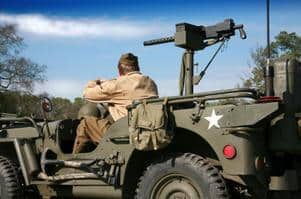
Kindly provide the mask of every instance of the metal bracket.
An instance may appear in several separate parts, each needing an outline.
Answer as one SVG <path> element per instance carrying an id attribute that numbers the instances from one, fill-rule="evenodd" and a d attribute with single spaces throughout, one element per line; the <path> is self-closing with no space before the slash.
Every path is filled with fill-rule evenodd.
<path id="1" fill-rule="evenodd" d="M 37 177 L 44 180 L 55 181 L 69 180 L 78 179 L 87 179 L 92 178 L 97 179 L 97 178 L 101 179 L 109 184 L 119 188 L 120 184 L 120 170 L 121 166 L 125 164 L 125 160 L 120 154 L 120 152 L 115 151 L 106 159 L 98 159 L 78 161 L 53 160 L 47 159 L 47 154 L 51 149 L 46 148 L 41 157 L 41 162 L 42 172 Z M 46 165 L 54 165 L 58 167 L 63 167 L 76 168 L 87 172 L 81 173 L 73 173 L 65 175 L 60 175 L 48 176 L 46 169 Z"/>
<path id="2" fill-rule="evenodd" d="M 193 123 L 194 124 L 200 121 L 203 111 L 204 107 L 205 107 L 203 102 L 199 101 L 195 101 L 193 102 L 195 105 L 195 113 L 194 111 L 190 117 L 192 119 Z"/>

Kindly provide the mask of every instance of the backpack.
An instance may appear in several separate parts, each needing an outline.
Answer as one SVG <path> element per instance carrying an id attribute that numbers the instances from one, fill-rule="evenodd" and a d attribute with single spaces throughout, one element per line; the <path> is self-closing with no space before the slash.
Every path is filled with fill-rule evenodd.
<path id="1" fill-rule="evenodd" d="M 146 151 L 157 150 L 166 147 L 172 140 L 174 136 L 174 126 L 170 116 L 171 113 L 168 113 L 167 108 L 167 98 L 163 104 L 148 104 L 144 101 L 133 108 L 129 110 L 129 121 L 130 143 L 138 150 Z"/>

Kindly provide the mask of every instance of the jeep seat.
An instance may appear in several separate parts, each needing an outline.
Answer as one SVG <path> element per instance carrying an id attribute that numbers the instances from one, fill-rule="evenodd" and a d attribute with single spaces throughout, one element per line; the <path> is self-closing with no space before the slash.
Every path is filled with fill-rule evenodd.
<path id="1" fill-rule="evenodd" d="M 56 129 L 56 140 L 59 147 L 63 153 L 72 153 L 74 143 L 76 135 L 76 129 L 80 122 L 80 120 L 76 119 L 66 119 L 59 122 Z"/>

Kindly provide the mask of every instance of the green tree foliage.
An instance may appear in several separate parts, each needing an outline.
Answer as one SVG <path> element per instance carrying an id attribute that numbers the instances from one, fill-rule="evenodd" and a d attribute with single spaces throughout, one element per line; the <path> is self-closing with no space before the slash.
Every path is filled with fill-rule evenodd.
<path id="1" fill-rule="evenodd" d="M 70 100 L 63 98 L 59 97 L 55 97 L 52 99 L 53 107 L 54 105 L 53 117 L 57 119 L 63 119 L 72 118 L 76 118 L 77 116 L 77 112 L 75 108 L 74 106 L 73 108 L 73 104 Z"/>
<path id="2" fill-rule="evenodd" d="M 301 37 L 295 33 L 289 33 L 285 31 L 281 31 L 275 38 L 275 40 L 271 44 L 271 57 L 274 61 L 278 60 L 282 60 L 294 58 L 301 58 Z M 251 56 L 252 64 L 249 66 L 253 66 L 250 75 L 246 78 L 242 78 L 244 87 L 252 87 L 258 89 L 262 92 L 264 92 L 264 83 L 263 70 L 266 65 L 267 49 L 261 46 L 251 52 Z"/>
<path id="3" fill-rule="evenodd" d="M 1 92 L 0 95 L 1 102 L 0 105 L 0 112 L 14 113 L 20 116 L 24 116 L 41 117 L 42 115 L 40 111 L 40 98 L 36 96 L 26 93 L 21 93 L 17 91 L 7 91 L 5 92 Z"/>
<path id="4" fill-rule="evenodd" d="M 22 93 L 15 91 L 7 91 L 5 92 L 0 92 L 0 97 L 1 101 L 0 106 L 0 112 L 11 113 L 17 114 L 19 116 L 30 116 L 36 118 L 42 118 L 43 116 L 41 106 L 41 99 L 44 95 L 50 98 L 53 104 L 53 111 L 48 114 L 48 118 L 52 120 L 71 118 L 75 119 L 81 106 L 84 104 L 84 100 L 81 98 L 75 98 L 73 103 L 69 99 L 57 97 L 51 97 L 46 93 L 41 94 L 38 96 L 26 93 Z"/>
<path id="5" fill-rule="evenodd" d="M 84 99 L 80 97 L 76 97 L 74 100 L 74 101 L 73 105 L 79 109 L 80 109 L 85 103 Z"/>
<path id="6" fill-rule="evenodd" d="M 279 55 L 285 58 L 300 58 L 301 56 L 301 36 L 299 36 L 295 33 L 288 33 L 284 31 L 282 31 L 277 35 L 275 39 L 276 39 L 275 45 L 278 47 L 278 55 Z"/>
<path id="7" fill-rule="evenodd" d="M 44 74 L 46 69 L 46 65 L 40 65 L 34 62 L 27 58 L 21 57 L 20 53 L 24 48 L 25 46 L 22 38 L 17 34 L 15 26 L 11 25 L 7 25 L 3 26 L 0 26 L 0 90 L 21 90 L 32 91 L 34 82 L 41 82 L 45 80 Z"/>

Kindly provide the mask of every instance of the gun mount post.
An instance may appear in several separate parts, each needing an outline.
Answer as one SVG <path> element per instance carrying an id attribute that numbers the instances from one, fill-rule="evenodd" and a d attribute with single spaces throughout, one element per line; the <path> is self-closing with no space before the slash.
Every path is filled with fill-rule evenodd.
<path id="1" fill-rule="evenodd" d="M 193 94 L 193 85 L 194 67 L 194 51 L 192 50 L 186 50 L 185 57 L 186 55 L 186 62 L 185 75 L 185 95 L 188 95 Z"/>

